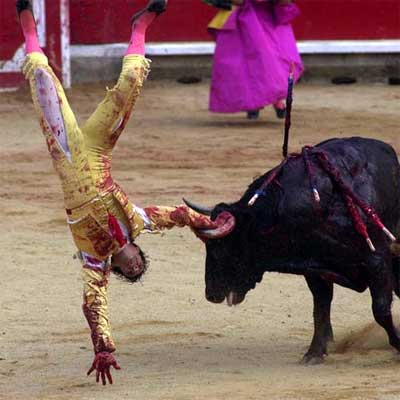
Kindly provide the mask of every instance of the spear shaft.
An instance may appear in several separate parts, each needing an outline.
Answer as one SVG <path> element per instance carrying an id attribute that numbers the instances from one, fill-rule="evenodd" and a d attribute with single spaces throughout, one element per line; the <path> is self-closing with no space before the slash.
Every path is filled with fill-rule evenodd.
<path id="1" fill-rule="evenodd" d="M 294 63 L 291 63 L 290 71 L 288 81 L 288 88 L 286 102 L 286 114 L 285 118 L 284 139 L 282 151 L 283 157 L 286 158 L 288 154 L 289 132 L 291 125 L 291 113 L 293 98 L 294 75 Z"/>

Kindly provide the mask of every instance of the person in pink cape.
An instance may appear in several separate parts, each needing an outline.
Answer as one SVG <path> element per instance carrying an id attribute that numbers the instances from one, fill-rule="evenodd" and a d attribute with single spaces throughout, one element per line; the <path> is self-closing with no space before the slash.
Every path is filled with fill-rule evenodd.
<path id="1" fill-rule="evenodd" d="M 210 23 L 209 30 L 215 36 L 216 46 L 213 63 L 209 107 L 210 111 L 220 113 L 233 113 L 245 111 L 249 119 L 258 118 L 260 110 L 266 106 L 273 105 L 278 118 L 285 118 L 285 101 L 289 73 L 292 63 L 294 67 L 294 82 L 299 79 L 303 71 L 303 65 L 297 47 L 291 23 L 300 13 L 298 7 L 290 0 L 205 0 L 210 4 L 222 9 Z"/>

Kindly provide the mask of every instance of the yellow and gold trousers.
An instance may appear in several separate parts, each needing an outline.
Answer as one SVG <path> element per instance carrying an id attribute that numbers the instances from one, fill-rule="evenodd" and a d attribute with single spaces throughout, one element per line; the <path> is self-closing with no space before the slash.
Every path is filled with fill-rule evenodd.
<path id="1" fill-rule="evenodd" d="M 107 214 L 112 214 L 128 227 L 134 238 L 143 228 L 142 219 L 136 215 L 124 192 L 111 178 L 111 168 L 112 151 L 128 120 L 149 70 L 149 63 L 143 56 L 129 55 L 124 57 L 122 71 L 118 81 L 114 88 L 108 90 L 105 98 L 99 105 L 84 125 L 80 128 L 66 98 L 63 88 L 51 69 L 45 56 L 39 53 L 31 53 L 26 58 L 23 68 L 24 73 L 30 84 L 33 100 L 54 166 L 60 178 L 63 190 L 65 207 L 67 211 L 73 238 L 78 249 L 87 252 L 97 258 L 106 259 L 119 247 L 109 235 Z"/>
<path id="2" fill-rule="evenodd" d="M 23 71 L 30 84 L 33 101 L 54 167 L 60 178 L 64 195 L 64 202 L 72 235 L 77 248 L 97 259 L 107 260 L 109 256 L 119 249 L 119 244 L 110 233 L 109 224 L 109 215 L 113 215 L 127 227 L 133 237 L 137 236 L 144 226 L 143 219 L 135 213 L 134 207 L 128 200 L 126 195 L 112 179 L 110 175 L 112 151 L 128 120 L 149 70 L 149 62 L 141 55 L 129 55 L 124 57 L 122 71 L 115 87 L 107 91 L 105 98 L 99 105 L 84 125 L 80 128 L 68 102 L 61 84 L 50 67 L 46 56 L 40 53 L 32 53 L 27 56 L 23 66 Z M 107 314 L 106 287 L 107 276 L 103 270 L 97 273 L 84 269 L 84 310 L 91 328 L 95 351 L 113 350 L 112 339 L 101 344 L 101 337 L 110 337 Z"/>

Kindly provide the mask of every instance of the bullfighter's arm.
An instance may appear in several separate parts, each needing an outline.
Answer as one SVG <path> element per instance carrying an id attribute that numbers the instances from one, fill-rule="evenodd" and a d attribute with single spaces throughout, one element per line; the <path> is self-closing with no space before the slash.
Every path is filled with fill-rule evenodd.
<path id="1" fill-rule="evenodd" d="M 108 285 L 108 273 L 99 270 L 83 267 L 82 271 L 82 275 L 84 286 L 83 304 L 82 306 L 84 314 L 88 322 L 91 332 L 91 336 L 95 353 L 106 351 L 111 353 L 115 351 L 115 347 L 111 335 L 111 330 L 108 315 L 107 289 Z"/>
<path id="2" fill-rule="evenodd" d="M 116 369 L 121 369 L 112 354 L 116 349 L 111 335 L 111 328 L 108 316 L 108 302 L 107 298 L 108 276 L 108 272 L 84 266 L 82 270 L 82 277 L 84 285 L 83 305 L 82 306 L 83 312 L 88 322 L 91 331 L 91 335 L 95 356 L 92 366 L 88 372 L 88 376 L 92 371 L 96 370 L 96 380 L 98 383 L 101 376 L 102 383 L 106 384 L 106 376 L 111 384 L 112 380 L 110 369 L 111 365 Z"/>
<path id="3" fill-rule="evenodd" d="M 150 222 L 151 230 L 154 231 L 166 229 L 170 229 L 176 226 L 181 227 L 187 226 L 194 229 L 210 229 L 215 228 L 214 222 L 207 216 L 202 215 L 192 210 L 184 205 L 179 206 L 154 206 L 143 208 Z"/>

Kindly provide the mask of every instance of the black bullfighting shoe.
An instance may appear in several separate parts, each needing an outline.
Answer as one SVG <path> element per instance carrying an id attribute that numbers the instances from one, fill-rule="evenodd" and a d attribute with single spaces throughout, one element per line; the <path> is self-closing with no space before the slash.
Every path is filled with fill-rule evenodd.
<path id="1" fill-rule="evenodd" d="M 16 9 L 19 16 L 21 12 L 25 10 L 29 10 L 33 15 L 33 11 L 32 2 L 31 0 L 17 0 L 16 5 Z"/>
<path id="2" fill-rule="evenodd" d="M 251 110 L 247 111 L 247 119 L 254 120 L 259 118 L 260 110 Z"/>
<path id="3" fill-rule="evenodd" d="M 150 0 L 146 7 L 134 14 L 131 20 L 132 24 L 142 15 L 146 12 L 153 12 L 159 15 L 165 11 L 166 11 L 167 3 L 168 0 Z"/>
<path id="4" fill-rule="evenodd" d="M 158 15 L 166 11 L 167 4 L 168 0 L 150 0 L 146 8 L 148 12 L 154 12 Z"/>
<path id="5" fill-rule="evenodd" d="M 286 108 L 279 108 L 275 106 L 274 107 L 274 108 L 276 115 L 278 119 L 284 119 L 286 116 Z"/>

